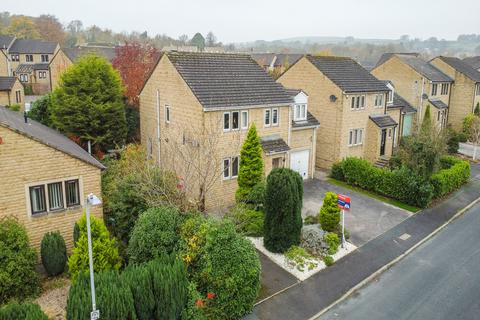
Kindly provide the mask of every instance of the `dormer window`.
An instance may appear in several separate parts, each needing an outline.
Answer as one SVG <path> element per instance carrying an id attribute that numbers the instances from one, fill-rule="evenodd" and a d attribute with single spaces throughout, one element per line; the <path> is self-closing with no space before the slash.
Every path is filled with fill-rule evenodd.
<path id="1" fill-rule="evenodd" d="M 294 121 L 303 121 L 307 120 L 307 105 L 305 104 L 296 104 L 294 107 Z"/>
<path id="2" fill-rule="evenodd" d="M 388 94 L 387 99 L 387 103 L 393 103 L 394 91 L 393 89 L 389 91 Z"/>

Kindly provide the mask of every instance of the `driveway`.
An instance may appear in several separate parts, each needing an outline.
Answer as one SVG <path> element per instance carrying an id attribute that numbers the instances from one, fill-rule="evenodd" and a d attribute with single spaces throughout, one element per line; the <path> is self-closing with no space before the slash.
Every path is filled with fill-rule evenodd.
<path id="1" fill-rule="evenodd" d="M 304 200 L 302 212 L 302 216 L 313 215 L 317 215 L 323 202 L 324 194 L 328 191 L 344 194 L 350 196 L 351 200 L 352 209 L 345 212 L 345 227 L 350 233 L 350 242 L 357 246 L 361 246 L 370 240 L 390 229 L 409 217 L 412 213 L 385 203 L 348 189 L 331 184 L 327 180 L 313 179 L 305 182 L 304 187 Z"/>

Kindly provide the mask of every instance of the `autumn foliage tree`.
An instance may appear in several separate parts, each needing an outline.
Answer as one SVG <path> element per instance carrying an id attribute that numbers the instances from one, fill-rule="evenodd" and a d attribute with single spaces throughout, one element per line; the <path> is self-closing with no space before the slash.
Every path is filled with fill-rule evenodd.
<path id="1" fill-rule="evenodd" d="M 61 44 L 64 44 L 66 37 L 63 26 L 55 16 L 47 14 L 44 14 L 35 19 L 35 24 L 36 28 L 42 39 L 49 41 L 57 42 Z"/>
<path id="2" fill-rule="evenodd" d="M 139 103 L 139 97 L 140 91 L 146 79 L 151 72 L 152 69 L 159 56 L 159 52 L 155 47 L 148 45 L 142 45 L 137 42 L 132 42 L 116 48 L 116 55 L 112 63 L 113 67 L 120 72 L 121 77 L 125 86 L 125 96 L 127 97 L 129 104 L 138 107 Z"/>

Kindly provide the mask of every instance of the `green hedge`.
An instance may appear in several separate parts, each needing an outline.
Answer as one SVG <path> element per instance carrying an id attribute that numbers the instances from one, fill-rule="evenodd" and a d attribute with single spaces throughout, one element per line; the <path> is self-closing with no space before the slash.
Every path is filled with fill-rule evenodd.
<path id="1" fill-rule="evenodd" d="M 41 260 L 46 272 L 50 276 L 55 276 L 60 274 L 64 272 L 66 264 L 67 258 L 67 254 L 65 242 L 61 234 L 57 231 L 58 232 L 50 232 L 45 234 L 42 240 L 41 245 Z"/>
<path id="2" fill-rule="evenodd" d="M 407 168 L 403 167 L 391 170 L 376 167 L 366 160 L 354 157 L 350 157 L 334 165 L 331 176 L 338 180 L 344 181 L 351 185 L 357 186 L 363 189 L 375 192 L 382 195 L 398 200 L 407 204 L 419 207 L 426 207 L 430 203 L 433 196 L 433 189 L 430 183 L 426 181 Z"/>
<path id="3" fill-rule="evenodd" d="M 434 190 L 434 197 L 438 198 L 450 193 L 458 188 L 462 185 L 466 183 L 470 177 L 470 165 L 468 161 L 461 160 L 452 156 L 446 156 L 442 157 L 440 161 L 442 169 L 436 173 L 432 175 L 430 180 Z"/>
<path id="4" fill-rule="evenodd" d="M 48 318 L 45 314 L 37 304 L 29 303 L 24 303 L 20 304 L 16 302 L 11 303 L 6 305 L 0 308 L 0 320 L 48 320 Z"/>

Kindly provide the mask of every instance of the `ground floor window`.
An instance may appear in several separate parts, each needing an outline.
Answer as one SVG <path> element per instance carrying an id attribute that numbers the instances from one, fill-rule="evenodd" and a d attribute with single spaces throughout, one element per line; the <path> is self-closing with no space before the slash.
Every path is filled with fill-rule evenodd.
<path id="1" fill-rule="evenodd" d="M 235 178 L 238 176 L 239 168 L 239 163 L 240 159 L 239 156 L 234 156 L 232 157 L 228 157 L 223 159 L 223 179 L 226 180 Z"/>
<path id="2" fill-rule="evenodd" d="M 79 180 L 77 179 L 75 180 L 70 180 L 65 182 L 66 193 L 67 203 L 67 207 L 69 207 L 76 206 L 80 204 L 79 187 Z"/>
<path id="3" fill-rule="evenodd" d="M 362 144 L 363 140 L 363 129 L 351 129 L 349 132 L 349 137 L 348 144 L 349 146 L 353 146 Z"/>
<path id="4" fill-rule="evenodd" d="M 283 158 L 281 157 L 277 157 L 272 159 L 272 168 L 282 168 L 283 166 Z"/>
<path id="5" fill-rule="evenodd" d="M 59 181 L 37 185 L 29 187 L 29 193 L 31 213 L 32 215 L 61 210 L 63 209 L 80 205 L 80 187 L 78 179 L 71 179 L 73 180 Z"/>
<path id="6" fill-rule="evenodd" d="M 45 189 L 44 185 L 40 185 L 36 186 L 30 187 L 30 195 L 31 211 L 32 215 L 42 213 L 47 211 L 45 197 Z"/>

